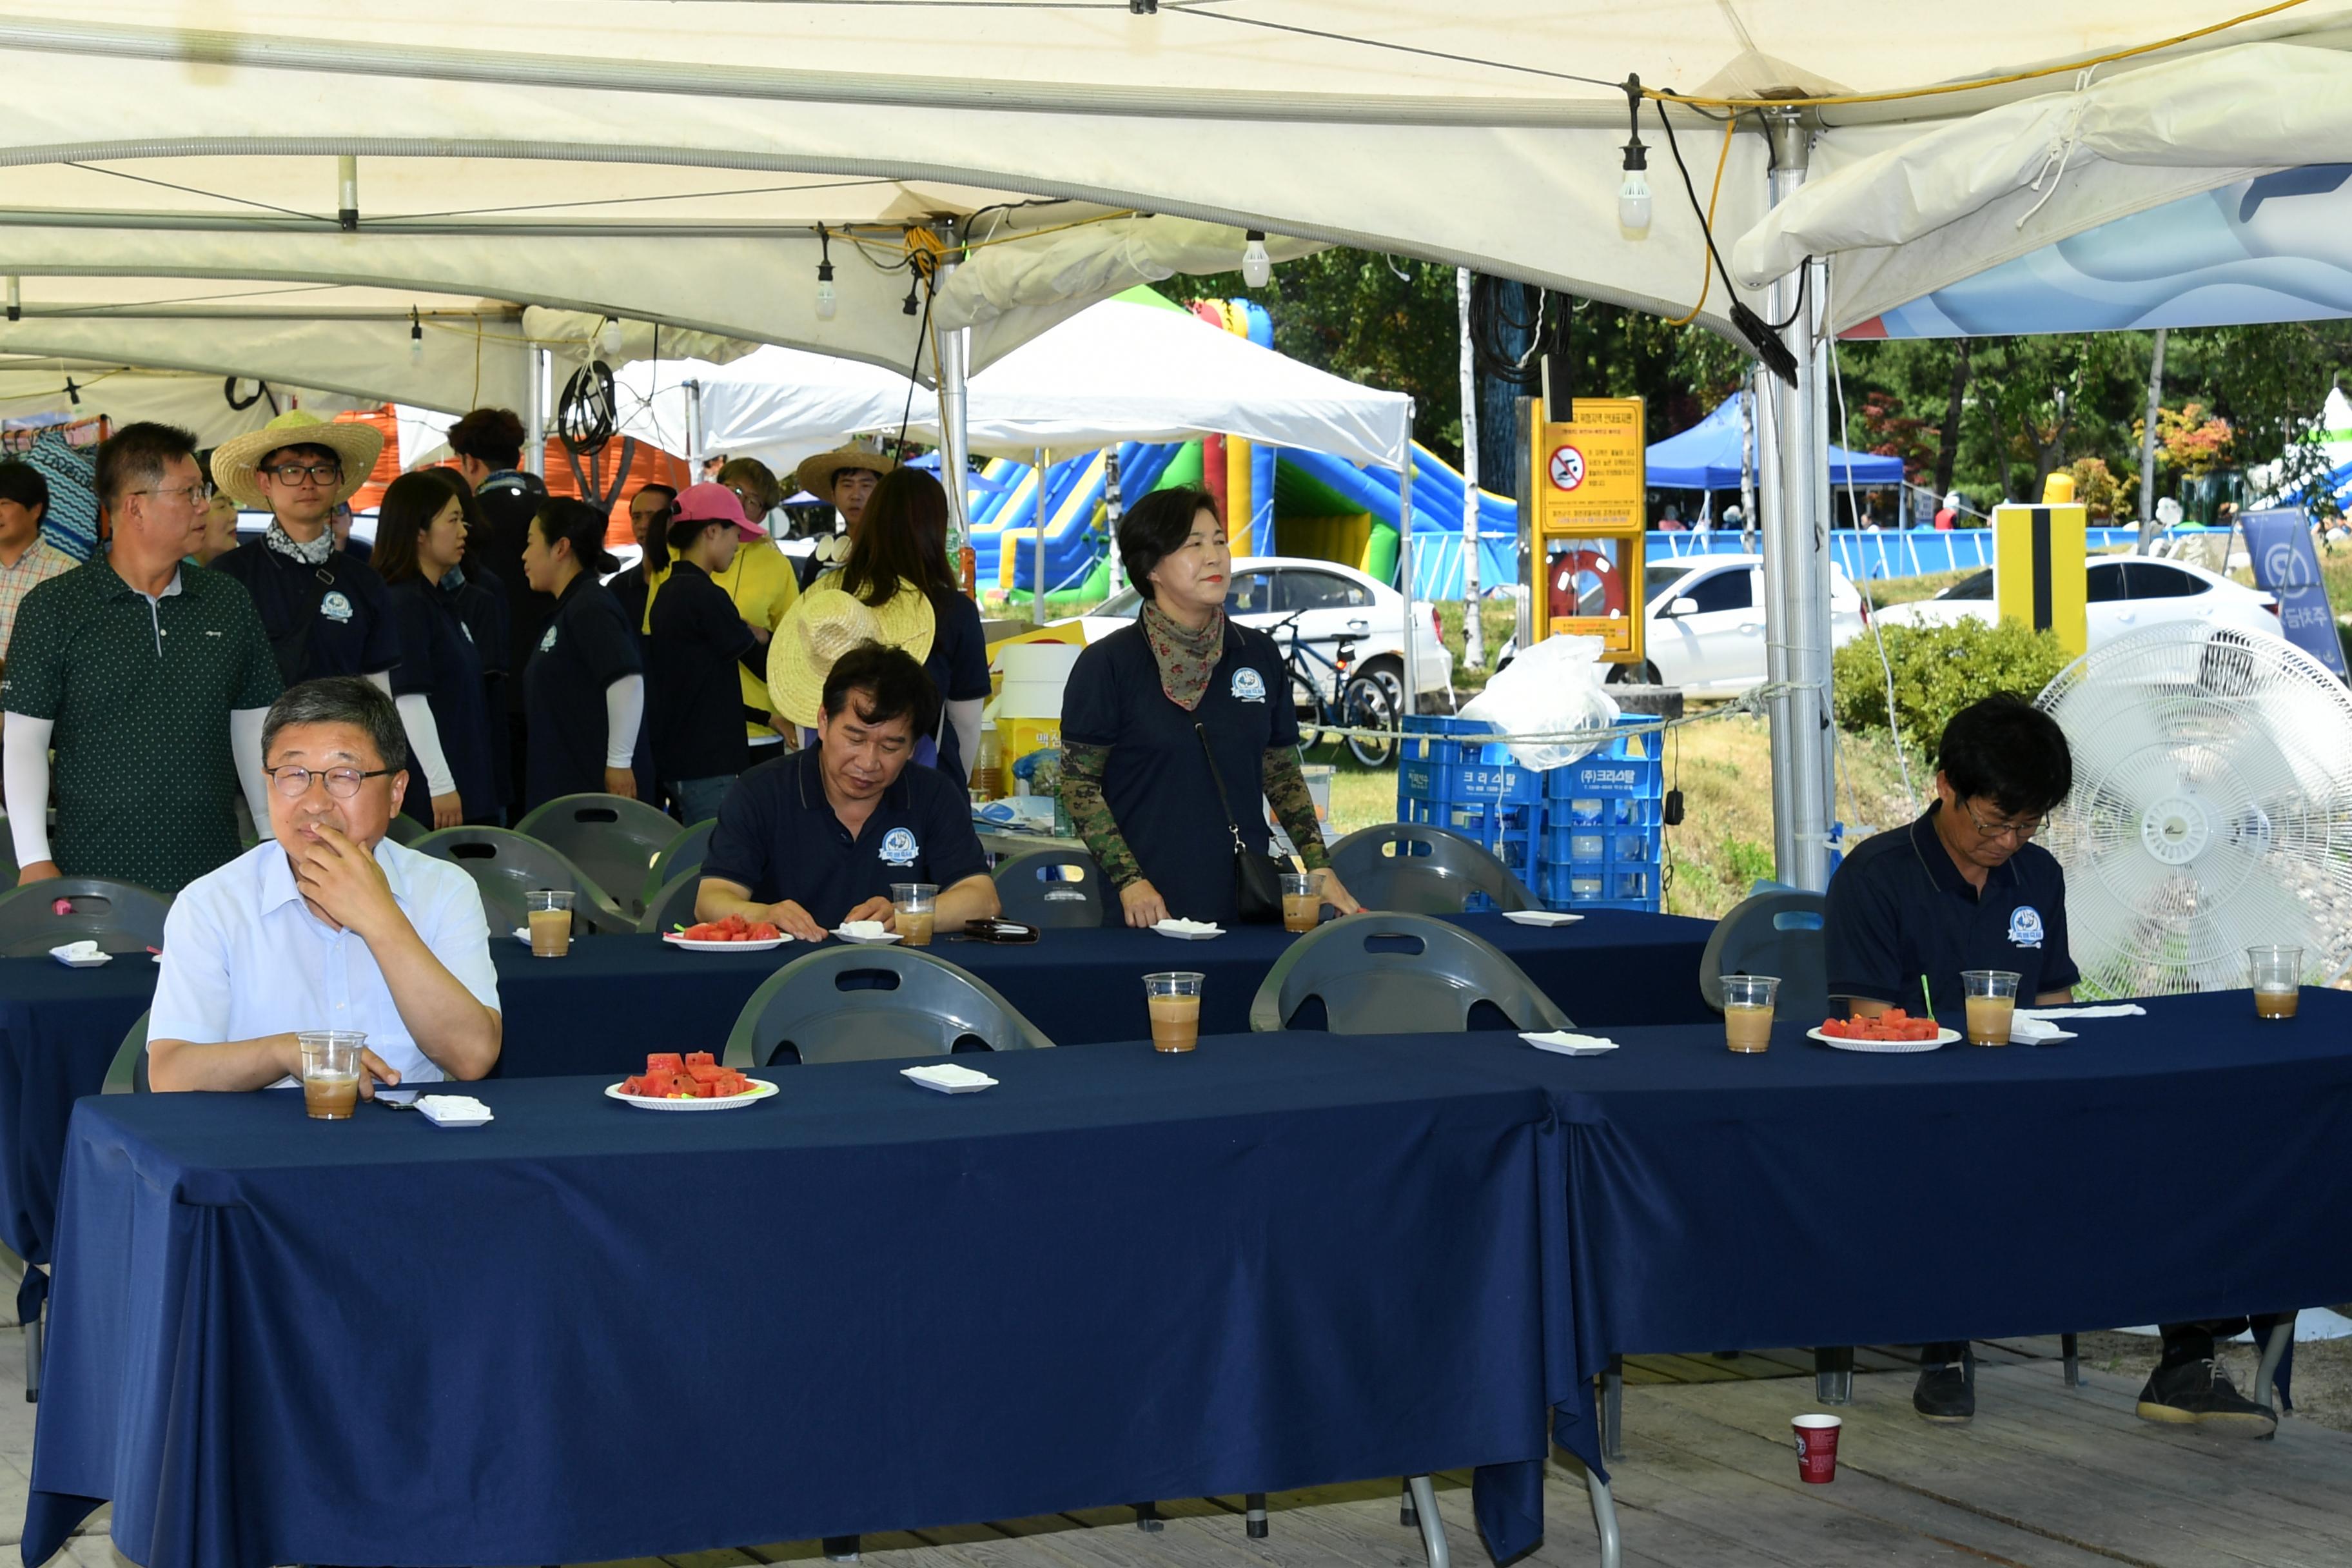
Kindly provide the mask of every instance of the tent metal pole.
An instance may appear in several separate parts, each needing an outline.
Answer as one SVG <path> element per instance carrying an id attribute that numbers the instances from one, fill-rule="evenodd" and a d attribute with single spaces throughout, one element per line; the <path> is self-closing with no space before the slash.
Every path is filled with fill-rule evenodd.
<path id="1" fill-rule="evenodd" d="M 1045 621 L 1045 577 L 1046 564 L 1045 534 L 1047 524 L 1047 465 L 1050 456 L 1043 447 L 1034 452 L 1035 507 L 1035 534 L 1034 547 L 1033 605 L 1032 624 L 1042 626 Z"/>
<path id="2" fill-rule="evenodd" d="M 2155 514 L 2156 498 L 2156 449 L 2158 426 L 2160 416 L 2167 329 L 2159 327 L 2154 334 L 2141 451 L 2138 539 L 2135 552 L 2147 555 L 2158 529 Z"/>
<path id="3" fill-rule="evenodd" d="M 1407 441 L 1400 485 L 1399 510 L 1401 579 L 1404 596 L 1402 638 L 1403 679 L 1402 713 L 1409 716 L 1418 713 L 1418 645 L 1415 593 L 1416 586 L 1412 497 L 1415 458 L 1410 433 L 1417 410 L 1409 400 L 1407 411 Z"/>
<path id="4" fill-rule="evenodd" d="M 1464 490 L 1462 522 L 1464 646 L 1463 667 L 1472 669 L 1482 668 L 1486 658 L 1480 608 L 1479 538 L 1479 483 L 1477 403 L 1470 321 L 1471 271 L 1464 267 L 1456 269 L 1460 393 Z"/>
<path id="5" fill-rule="evenodd" d="M 962 552 L 969 537 L 969 460 L 967 383 L 970 337 L 969 328 L 943 331 L 933 325 L 938 373 L 937 401 L 940 442 L 941 478 L 950 503 L 948 552 L 950 568 L 961 582 Z M 933 226 L 945 247 L 939 258 L 934 288 L 944 290 L 957 265 L 956 258 L 961 242 L 955 223 L 949 221 Z"/>
<path id="6" fill-rule="evenodd" d="M 699 379 L 689 379 L 683 384 L 687 397 L 687 456 L 689 467 L 688 483 L 698 482 L 706 432 L 702 413 L 702 386 Z"/>
<path id="7" fill-rule="evenodd" d="M 1764 534 L 1768 681 L 1784 689 L 1769 703 L 1776 868 L 1779 880 L 1803 890 L 1826 887 L 1830 789 L 1828 600 L 1830 580 L 1822 528 L 1828 507 L 1826 353 L 1822 336 L 1827 265 L 1811 261 L 1773 284 L 1767 315 L 1788 321 L 1780 335 L 1799 367 L 1796 385 L 1769 377 L 1780 504 Z M 1790 198 L 1805 182 L 1814 122 L 1800 110 L 1766 110 L 1774 155 L 1768 195 L 1773 206 Z"/>
<path id="8" fill-rule="evenodd" d="M 530 349 L 525 450 L 523 456 L 525 470 L 544 479 L 548 416 L 548 381 L 551 374 L 550 351 L 535 346 Z"/>

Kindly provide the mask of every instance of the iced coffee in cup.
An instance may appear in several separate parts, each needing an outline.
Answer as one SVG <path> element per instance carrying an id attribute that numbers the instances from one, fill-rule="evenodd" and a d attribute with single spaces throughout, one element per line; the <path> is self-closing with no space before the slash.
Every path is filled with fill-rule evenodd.
<path id="1" fill-rule="evenodd" d="M 568 889 L 533 889 L 525 893 L 527 922 L 533 957 L 562 957 L 568 955 L 572 931 L 574 894 Z"/>
<path id="2" fill-rule="evenodd" d="M 1765 1052 L 1769 1047 L 1779 977 L 1727 974 L 1721 979 L 1727 1046 L 1732 1052 L 1752 1054 Z"/>
<path id="3" fill-rule="evenodd" d="M 2018 973 L 1994 970 L 1962 971 L 1967 1039 L 1973 1045 L 2003 1046 L 2009 1045 L 2021 976 Z"/>
<path id="4" fill-rule="evenodd" d="M 362 1071 L 361 1052 L 366 1035 L 359 1031 L 310 1031 L 298 1034 L 302 1068 L 301 1078 L 307 1116 L 312 1119 L 348 1120 L 355 1113 Z"/>
<path id="5" fill-rule="evenodd" d="M 1144 977 L 1152 1041 L 1157 1050 L 1165 1053 L 1190 1052 L 1196 1048 L 1203 974 L 1199 973 L 1171 972 L 1149 974 Z"/>
<path id="6" fill-rule="evenodd" d="M 2296 1015 L 2302 973 L 2302 949 L 2290 946 L 2254 946 L 2246 950 L 2249 975 L 2258 1019 L 2290 1019 Z"/>
<path id="7" fill-rule="evenodd" d="M 890 885 L 890 895 L 893 907 L 893 924 L 904 945 L 911 947 L 929 947 L 934 935 L 938 887 L 932 884 L 900 883 Z"/>
<path id="8" fill-rule="evenodd" d="M 1286 931 L 1296 933 L 1314 931 L 1319 921 L 1322 901 L 1312 874 L 1283 873 L 1281 877 L 1283 909 L 1283 921 Z"/>

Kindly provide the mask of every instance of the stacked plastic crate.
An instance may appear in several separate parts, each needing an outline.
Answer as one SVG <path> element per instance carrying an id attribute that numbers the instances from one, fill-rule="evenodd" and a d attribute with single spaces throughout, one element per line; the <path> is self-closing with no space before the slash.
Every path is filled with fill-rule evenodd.
<path id="1" fill-rule="evenodd" d="M 1481 738 L 1496 733 L 1486 721 L 1418 716 L 1403 721 L 1409 733 L 1399 762 L 1399 820 L 1445 826 L 1475 840 L 1504 863 L 1549 909 L 1657 910 L 1661 896 L 1660 857 L 1663 787 L 1660 739 L 1654 733 L 1620 737 L 1570 766 L 1540 773 L 1519 766 L 1507 747 Z"/>

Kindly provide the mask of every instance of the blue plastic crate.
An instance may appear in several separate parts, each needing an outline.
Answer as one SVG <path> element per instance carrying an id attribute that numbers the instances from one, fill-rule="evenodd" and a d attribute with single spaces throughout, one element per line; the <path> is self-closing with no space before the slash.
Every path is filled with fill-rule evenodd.
<path id="1" fill-rule="evenodd" d="M 1546 800 L 1571 804 L 1580 816 L 1589 820 L 1620 820 L 1610 802 L 1658 800 L 1664 794 L 1662 746 L 1656 733 L 1622 737 L 1576 763 L 1544 773 Z"/>
<path id="2" fill-rule="evenodd" d="M 1497 732 L 1486 721 L 1432 716 L 1409 718 L 1403 721 L 1407 733 L 1399 759 L 1400 820 L 1412 820 L 1401 809 L 1415 802 L 1435 805 L 1485 804 L 1535 805 L 1543 799 L 1543 775 L 1517 765 L 1507 747 L 1471 738 Z"/>
<path id="3" fill-rule="evenodd" d="M 1563 822 L 1555 817 L 1548 818 L 1539 850 L 1539 864 L 1545 867 L 1615 860 L 1655 863 L 1660 858 L 1661 829 L 1653 816 L 1650 822 L 1622 825 Z"/>
<path id="4" fill-rule="evenodd" d="M 1654 859 L 1640 861 L 1604 859 L 1597 861 L 1549 865 L 1541 869 L 1536 891 L 1548 908 L 1569 910 L 1608 908 L 1656 911 L 1663 892 L 1661 868 Z"/>

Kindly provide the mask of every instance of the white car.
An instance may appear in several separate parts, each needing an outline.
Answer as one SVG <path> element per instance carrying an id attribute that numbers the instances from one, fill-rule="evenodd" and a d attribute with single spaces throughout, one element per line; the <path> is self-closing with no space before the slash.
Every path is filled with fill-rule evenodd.
<path id="1" fill-rule="evenodd" d="M 1353 643 L 1352 674 L 1365 675 L 1388 688 L 1392 706 L 1400 708 L 1403 689 L 1405 599 L 1397 590 L 1354 568 L 1314 558 L 1252 557 L 1234 561 L 1226 601 L 1227 613 L 1244 625 L 1271 632 L 1286 653 L 1290 650 L 1293 616 L 1302 657 L 1323 699 L 1332 700 L 1336 651 L 1342 639 Z M 1451 691 L 1452 655 L 1440 639 L 1434 606 L 1417 601 L 1411 617 L 1416 640 L 1417 679 L 1424 711 L 1430 710 L 1429 695 L 1446 697 Z M 1089 643 L 1132 622 L 1139 612 L 1140 595 L 1130 586 L 1081 618 Z"/>
<path id="2" fill-rule="evenodd" d="M 2134 556 L 2092 557 L 2087 565 L 2087 644 L 2094 648 L 2126 633 L 2152 624 L 2185 619 L 2238 630 L 2249 636 L 2283 637 L 2275 595 L 2241 585 L 2210 571 L 2186 563 Z M 1988 568 L 1961 580 L 1933 598 L 1887 607 L 1878 612 L 1880 626 L 1944 626 L 1969 617 L 1990 624 L 1997 620 L 1992 572 Z"/>
<path id="3" fill-rule="evenodd" d="M 1651 563 L 1644 568 L 1644 666 L 1612 665 L 1610 679 L 1663 684 L 1696 695 L 1739 694 L 1767 680 L 1762 557 L 1725 554 Z M 1864 602 L 1842 568 L 1831 563 L 1831 637 L 1833 648 L 1862 634 L 1867 623 Z"/>

